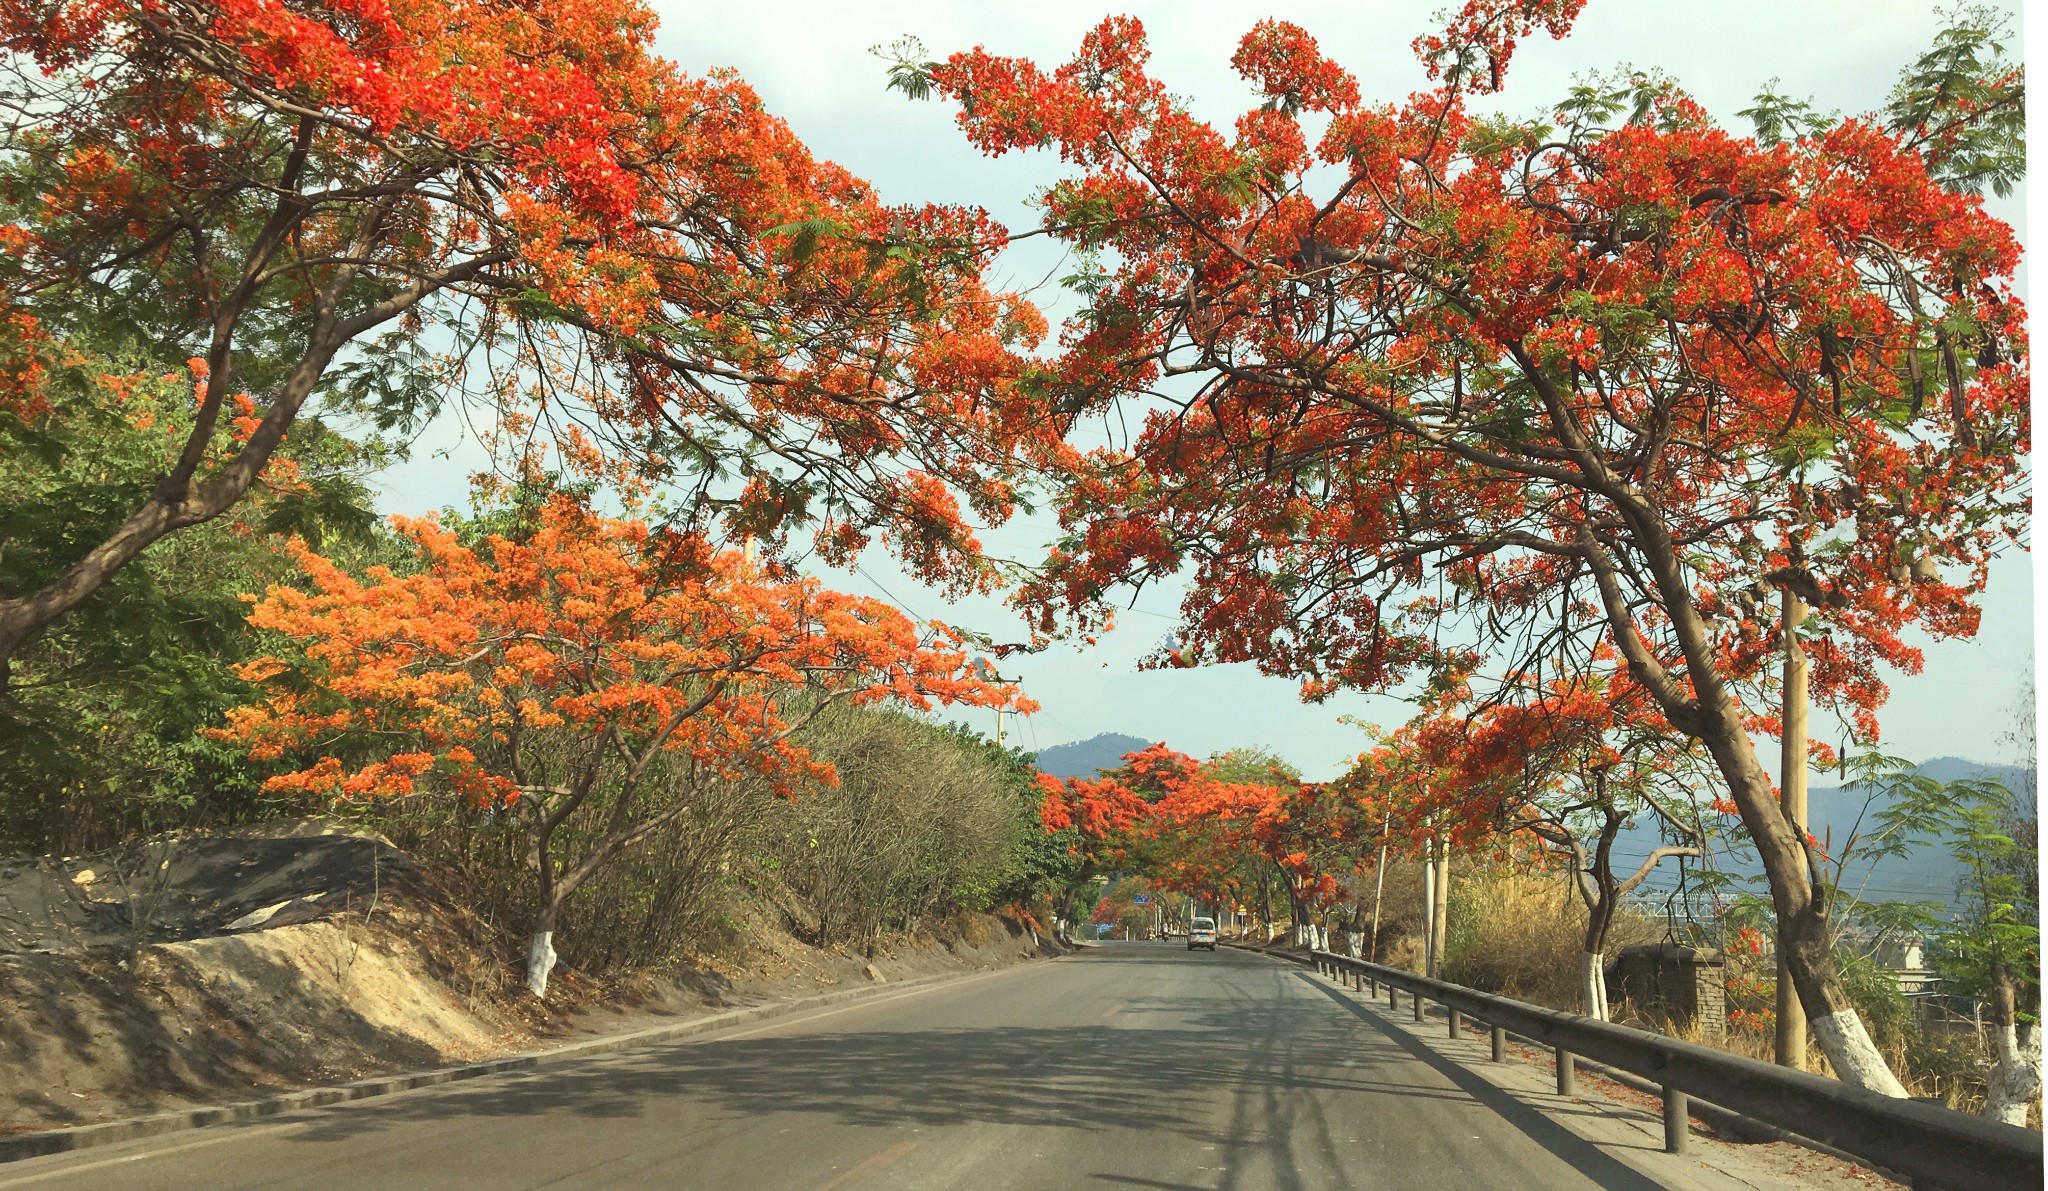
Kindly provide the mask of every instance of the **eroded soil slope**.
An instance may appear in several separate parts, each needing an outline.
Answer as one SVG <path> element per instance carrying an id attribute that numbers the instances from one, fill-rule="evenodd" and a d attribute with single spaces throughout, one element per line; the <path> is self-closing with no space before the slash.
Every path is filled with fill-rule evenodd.
<path id="1" fill-rule="evenodd" d="M 949 939 L 893 938 L 872 957 L 810 947 L 789 935 L 774 905 L 747 907 L 734 942 L 671 973 L 601 983 L 564 970 L 545 1007 L 524 995 L 506 947 L 404 856 L 379 839 L 308 827 L 254 838 L 192 840 L 117 856 L 0 864 L 0 1133 L 88 1123 L 540 1048 L 565 1038 L 624 1029 L 828 989 L 1013 963 L 1042 954 L 1039 938 L 1017 922 L 985 915 L 957 923 Z"/>

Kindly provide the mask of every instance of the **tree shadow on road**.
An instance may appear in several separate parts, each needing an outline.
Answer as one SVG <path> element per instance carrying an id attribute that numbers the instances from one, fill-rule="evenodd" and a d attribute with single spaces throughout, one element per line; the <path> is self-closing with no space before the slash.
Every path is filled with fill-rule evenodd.
<path id="1" fill-rule="evenodd" d="M 1219 1148 L 1227 1170 L 1255 1152 L 1279 1170 L 1349 1162 L 1342 1133 L 1383 1112 L 1392 1120 L 1414 1120 L 1418 1100 L 1487 1104 L 1549 1152 L 1612 1191 L 1650 1191 L 1656 1185 L 1475 1077 L 1448 1069 L 1406 1040 L 1300 997 L 1264 995 L 1221 981 L 1192 993 L 1126 1000 L 1104 1024 L 1063 1027 L 902 1028 L 684 1042 L 309 1115 L 294 1141 L 333 1142 L 437 1120 L 522 1117 L 589 1124 L 609 1119 L 690 1129 L 772 1115 L 820 1116 L 839 1126 L 941 1128 L 988 1124 L 1168 1135 Z M 1152 962 L 1105 955 L 1083 963 Z M 1411 1144 L 1450 1146 L 1445 1139 L 1418 1137 Z M 1416 1079 L 1426 1069 L 1450 1077 Z"/>

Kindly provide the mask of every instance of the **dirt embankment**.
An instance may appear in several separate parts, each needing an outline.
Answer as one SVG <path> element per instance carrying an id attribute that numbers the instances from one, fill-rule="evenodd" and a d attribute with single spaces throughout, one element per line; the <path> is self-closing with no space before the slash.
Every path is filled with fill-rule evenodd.
<path id="1" fill-rule="evenodd" d="M 768 906 L 747 915 L 732 954 L 696 957 L 675 972 L 623 982 L 596 982 L 564 970 L 545 1007 L 526 996 L 495 938 L 389 844 L 357 836 L 309 831 L 254 839 L 180 841 L 175 847 L 121 856 L 0 864 L 0 1134 L 74 1125 L 526 1051 L 578 1036 L 616 1031 L 835 988 L 1004 965 L 1042 954 L 1043 943 L 1023 925 L 989 915 L 962 922 L 955 939 L 893 939 L 872 958 L 812 947 L 790 936 Z"/>

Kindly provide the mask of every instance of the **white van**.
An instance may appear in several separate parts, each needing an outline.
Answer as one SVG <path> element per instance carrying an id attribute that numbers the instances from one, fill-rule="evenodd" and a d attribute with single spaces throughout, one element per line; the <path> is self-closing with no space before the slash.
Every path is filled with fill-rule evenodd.
<path id="1" fill-rule="evenodd" d="M 1188 949 L 1205 948 L 1213 952 L 1217 944 L 1217 936 L 1214 918 L 1207 917 L 1195 917 L 1191 919 L 1188 940 Z"/>

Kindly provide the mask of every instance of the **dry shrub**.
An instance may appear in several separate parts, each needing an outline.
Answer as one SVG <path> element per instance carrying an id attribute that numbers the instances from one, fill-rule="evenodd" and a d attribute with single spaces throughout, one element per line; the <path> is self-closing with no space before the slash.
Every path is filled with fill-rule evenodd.
<path id="1" fill-rule="evenodd" d="M 1517 872 L 1507 869 L 1469 869 L 1461 874 L 1453 861 L 1445 957 L 1446 980 L 1543 1006 L 1572 1011 L 1581 1009 L 1580 958 L 1584 943 L 1586 910 L 1564 874 Z M 1606 946 L 1610 958 L 1627 945 L 1653 940 L 1657 928 L 1651 920 L 1624 910 L 1617 917 Z"/>
<path id="2" fill-rule="evenodd" d="M 1355 893 L 1360 930 L 1370 931 L 1376 894 L 1380 913 L 1377 942 L 1372 958 L 1379 963 L 1415 971 L 1421 971 L 1421 944 L 1424 918 L 1422 873 L 1420 864 L 1412 860 L 1389 859 L 1383 884 L 1371 868 L 1361 870 Z"/>
<path id="3" fill-rule="evenodd" d="M 945 727 L 896 711 L 834 707 L 818 717 L 804 733 L 804 744 L 836 767 L 838 783 L 774 808 L 761 819 L 761 849 L 815 915 L 810 942 L 872 948 L 883 932 L 918 929 L 930 919 L 989 908 L 1013 870 L 1016 841 L 1030 825 L 1011 796 L 1006 774 L 986 752 Z"/>

